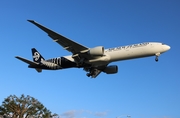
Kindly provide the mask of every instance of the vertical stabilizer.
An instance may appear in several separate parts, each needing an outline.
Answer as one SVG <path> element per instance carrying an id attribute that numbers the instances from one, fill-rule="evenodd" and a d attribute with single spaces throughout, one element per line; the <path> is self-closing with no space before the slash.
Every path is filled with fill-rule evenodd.
<path id="1" fill-rule="evenodd" d="M 32 48 L 32 54 L 33 60 L 34 62 L 38 62 L 38 63 L 42 61 L 40 60 L 45 60 L 39 52 L 34 48 Z"/>

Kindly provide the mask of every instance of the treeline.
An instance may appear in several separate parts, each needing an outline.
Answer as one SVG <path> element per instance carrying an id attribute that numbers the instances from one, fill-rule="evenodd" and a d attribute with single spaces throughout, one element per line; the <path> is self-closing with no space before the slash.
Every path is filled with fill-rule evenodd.
<path id="1" fill-rule="evenodd" d="M 4 99 L 1 106 L 0 107 L 0 118 L 58 118 L 58 115 L 55 113 L 53 113 L 49 110 L 41 103 L 36 99 L 28 95 L 26 97 L 23 93 L 20 97 L 18 97 L 15 95 L 11 95 Z"/>

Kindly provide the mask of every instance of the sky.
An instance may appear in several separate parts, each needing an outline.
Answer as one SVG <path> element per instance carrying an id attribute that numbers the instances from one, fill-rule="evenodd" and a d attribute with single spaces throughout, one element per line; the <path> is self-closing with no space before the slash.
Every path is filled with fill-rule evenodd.
<path id="1" fill-rule="evenodd" d="M 0 4 L 0 46 L 1 54 L 0 63 L 1 67 L 0 78 L 0 102 L 10 95 L 20 96 L 22 94 L 31 96 L 37 99 L 53 113 L 57 113 L 62 118 L 126 118 L 128 114 L 133 118 L 180 118 L 180 57 L 179 53 L 180 47 L 180 0 L 91 0 L 87 1 L 83 0 L 45 0 L 32 0 L 28 1 L 22 0 L 15 1 L 7 0 L 2 0 Z M 41 30 L 27 21 L 29 19 L 33 20 L 51 29 L 68 38 L 88 47 L 103 46 L 107 48 L 115 47 L 144 42 L 162 42 L 171 46 L 171 50 L 159 56 L 159 62 L 155 62 L 155 57 L 151 57 L 117 62 L 111 64 L 117 65 L 120 71 L 116 74 L 109 75 L 102 73 L 95 79 L 88 78 L 85 71 L 76 68 L 54 71 L 45 71 L 38 73 L 33 69 L 27 68 L 28 65 L 14 58 L 16 56 L 21 56 L 26 58 L 32 60 L 31 48 L 36 48 L 46 59 L 68 55 L 72 54 L 64 49 L 56 43 Z"/>

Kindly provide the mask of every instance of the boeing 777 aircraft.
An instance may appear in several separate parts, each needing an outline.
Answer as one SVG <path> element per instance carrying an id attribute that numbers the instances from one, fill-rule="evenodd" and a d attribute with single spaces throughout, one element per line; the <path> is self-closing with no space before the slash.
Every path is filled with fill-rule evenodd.
<path id="1" fill-rule="evenodd" d="M 87 76 L 90 77 L 95 78 L 102 72 L 109 74 L 113 74 L 118 72 L 118 68 L 117 65 L 108 65 L 112 62 L 125 60 L 139 58 L 153 56 L 155 56 L 155 61 L 158 61 L 158 57 L 163 53 L 169 50 L 170 46 L 167 45 L 162 43 L 156 42 L 148 42 L 123 46 L 112 48 L 106 49 L 105 50 L 103 46 L 98 46 L 93 48 L 89 48 L 73 41 L 51 30 L 32 20 L 27 20 L 38 27 L 42 30 L 46 32 L 48 35 L 50 37 L 64 48 L 72 53 L 72 55 L 54 58 L 46 60 L 45 60 L 39 52 L 34 48 L 32 48 L 33 61 L 17 56 L 15 57 L 18 59 L 28 64 L 29 64 L 28 68 L 33 68 L 37 70 L 38 72 L 42 72 L 43 69 L 50 70 L 55 70 L 69 68 L 75 67 L 76 68 L 82 68 L 87 72 Z"/>

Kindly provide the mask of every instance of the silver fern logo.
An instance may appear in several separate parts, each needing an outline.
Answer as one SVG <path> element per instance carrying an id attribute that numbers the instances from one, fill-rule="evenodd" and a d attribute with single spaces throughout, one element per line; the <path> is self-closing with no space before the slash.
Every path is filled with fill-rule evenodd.
<path id="1" fill-rule="evenodd" d="M 40 58 L 40 54 L 38 52 L 34 52 L 34 56 L 33 57 L 35 60 L 36 61 Z"/>

